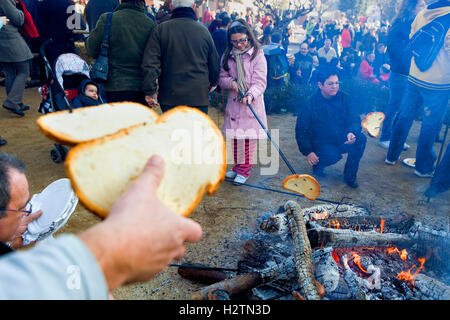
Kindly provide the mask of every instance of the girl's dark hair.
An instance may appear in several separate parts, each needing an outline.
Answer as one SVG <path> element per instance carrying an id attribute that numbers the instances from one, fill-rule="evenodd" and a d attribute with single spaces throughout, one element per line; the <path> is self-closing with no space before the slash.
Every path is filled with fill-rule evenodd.
<path id="1" fill-rule="evenodd" d="M 230 58 L 233 46 L 231 39 L 231 34 L 241 33 L 246 34 L 251 45 L 254 49 L 251 59 L 252 61 L 256 57 L 260 49 L 260 46 L 252 30 L 249 26 L 244 19 L 237 19 L 232 22 L 231 26 L 228 30 L 227 35 L 227 47 L 223 55 L 222 66 L 224 70 L 229 71 L 228 63 L 228 59 Z M 241 22 L 233 27 L 235 21 Z"/>
<path id="2" fill-rule="evenodd" d="M 399 10 L 395 17 L 393 18 L 392 23 L 393 24 L 398 21 L 402 20 L 407 21 L 413 20 L 415 16 L 414 12 L 419 0 L 403 0 L 402 2 Z"/>

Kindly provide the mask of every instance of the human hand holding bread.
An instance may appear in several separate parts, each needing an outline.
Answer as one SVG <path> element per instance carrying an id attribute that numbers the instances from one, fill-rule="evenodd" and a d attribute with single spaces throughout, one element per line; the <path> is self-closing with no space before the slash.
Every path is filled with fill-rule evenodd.
<path id="1" fill-rule="evenodd" d="M 202 237 L 202 231 L 200 225 L 190 219 L 179 216 L 166 207 L 157 197 L 157 191 L 164 174 L 164 163 L 162 158 L 154 155 L 146 164 L 142 173 L 114 205 L 106 219 L 92 228 L 80 234 L 81 240 L 85 243 L 95 256 L 105 276 L 109 290 L 113 290 L 123 284 L 149 281 L 158 273 L 164 270 L 171 261 L 184 255 L 185 249 L 185 242 L 197 242 Z"/>
<path id="2" fill-rule="evenodd" d="M 221 132 L 208 116 L 197 109 L 178 107 L 160 116 L 152 110 L 139 104 L 121 103 L 122 104 L 105 105 L 51 113 L 40 117 L 37 122 L 41 130 L 46 136 L 59 143 L 75 146 L 70 150 L 66 160 L 66 169 L 74 190 L 82 203 L 89 209 L 105 219 L 79 236 L 93 254 L 103 272 L 110 291 L 121 285 L 138 281 L 148 281 L 165 268 L 174 259 L 181 258 L 185 252 L 185 242 L 196 242 L 202 237 L 202 230 L 199 224 L 185 217 L 193 211 L 205 193 L 213 194 L 224 179 L 226 164 L 226 146 Z M 195 158 L 195 154 L 201 154 L 201 158 Z"/>

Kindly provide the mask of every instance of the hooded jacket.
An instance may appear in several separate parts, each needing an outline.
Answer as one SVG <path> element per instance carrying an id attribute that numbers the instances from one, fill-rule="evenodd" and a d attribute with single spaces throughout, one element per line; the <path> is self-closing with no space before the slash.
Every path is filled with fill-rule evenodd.
<path id="1" fill-rule="evenodd" d="M 74 98 L 71 102 L 72 108 L 78 108 L 91 106 L 100 105 L 101 103 L 100 96 L 101 92 L 100 91 L 100 87 L 93 81 L 89 79 L 86 79 L 81 82 L 79 87 L 78 90 L 78 96 Z M 95 100 L 87 96 L 86 96 L 84 92 L 87 85 L 89 85 L 90 84 L 94 85 L 97 87 L 99 99 Z"/>
<path id="2" fill-rule="evenodd" d="M 447 30 L 446 39 L 443 45 L 435 59 L 433 64 L 428 70 L 421 72 L 415 64 L 414 57 L 411 59 L 411 63 L 409 75 L 409 81 L 418 86 L 421 87 L 432 90 L 450 90 L 450 29 Z M 425 9 L 419 12 L 411 26 L 410 38 L 421 28 L 435 19 L 446 14 L 450 13 L 450 1 L 446 0 L 441 0 L 429 6 Z"/>

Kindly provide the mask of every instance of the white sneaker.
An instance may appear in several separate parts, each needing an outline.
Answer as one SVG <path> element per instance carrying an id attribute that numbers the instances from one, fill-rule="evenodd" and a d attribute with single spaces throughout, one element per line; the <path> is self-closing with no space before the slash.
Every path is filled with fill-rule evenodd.
<path id="1" fill-rule="evenodd" d="M 237 185 L 239 185 L 245 183 L 247 181 L 248 177 L 242 176 L 244 175 L 237 174 L 234 180 L 234 184 Z"/>
<path id="2" fill-rule="evenodd" d="M 226 172 L 225 177 L 230 179 L 234 179 L 236 177 L 237 173 L 232 170 L 230 170 Z"/>
<path id="3" fill-rule="evenodd" d="M 385 149 L 389 149 L 390 141 L 379 141 L 378 144 Z M 404 142 L 403 149 L 404 150 L 408 150 L 410 147 L 410 145 L 409 145 L 405 143 Z"/>
<path id="4" fill-rule="evenodd" d="M 414 173 L 417 176 L 423 178 L 432 178 L 434 176 L 434 172 L 429 173 L 425 174 L 420 173 L 419 171 L 415 170 Z"/>
<path id="5" fill-rule="evenodd" d="M 386 159 L 385 158 L 385 163 L 389 165 L 395 165 L 396 163 L 396 161 L 390 161 Z"/>
<path id="6" fill-rule="evenodd" d="M 379 146 L 383 147 L 385 149 L 389 149 L 390 140 L 389 142 L 389 140 L 387 141 L 380 141 L 378 142 Z"/>

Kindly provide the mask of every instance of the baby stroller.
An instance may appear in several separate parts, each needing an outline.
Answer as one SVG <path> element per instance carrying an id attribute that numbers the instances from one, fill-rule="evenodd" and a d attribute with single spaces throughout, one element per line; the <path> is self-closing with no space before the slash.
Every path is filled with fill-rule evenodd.
<path id="1" fill-rule="evenodd" d="M 78 88 L 83 80 L 90 79 L 90 68 L 87 62 L 77 55 L 72 53 L 61 54 L 57 59 L 53 68 L 46 55 L 46 47 L 52 43 L 51 39 L 43 44 L 40 49 L 40 53 L 44 61 L 45 71 L 47 81 L 39 90 L 42 97 L 41 103 L 38 109 L 40 113 L 45 114 L 63 110 L 73 110 L 70 101 L 78 95 Z M 58 144 L 54 144 L 55 148 L 51 150 L 51 158 L 55 163 L 59 163 L 65 160 L 68 151 L 66 147 Z M 102 104 L 102 92 L 99 92 L 99 98 Z"/>

